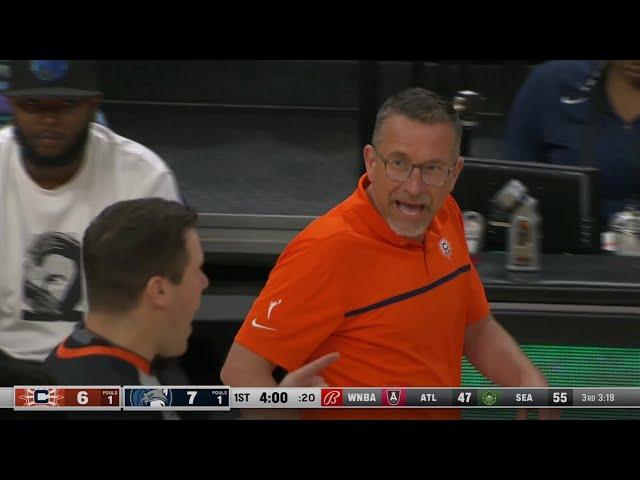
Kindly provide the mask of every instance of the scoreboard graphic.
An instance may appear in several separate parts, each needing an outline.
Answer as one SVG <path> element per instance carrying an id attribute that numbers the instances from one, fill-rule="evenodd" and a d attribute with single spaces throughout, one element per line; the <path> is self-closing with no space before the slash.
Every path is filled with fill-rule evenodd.
<path id="1" fill-rule="evenodd" d="M 471 408 L 480 409 L 525 408 L 640 408 L 640 388 L 532 388 L 412 388 L 392 387 L 370 388 L 234 388 L 226 386 L 18 386 L 11 388 L 0 388 L 0 408 L 12 408 L 18 410 L 181 410 L 226 411 L 233 409 L 280 408 L 307 409 L 367 408 L 399 409 L 406 408 Z"/>
<path id="2" fill-rule="evenodd" d="M 212 386 L 195 386 L 191 387 L 179 386 L 146 387 L 136 386 L 127 386 L 123 388 L 124 410 L 192 410 L 223 411 L 230 410 L 229 399 L 230 387 Z"/>
<path id="3" fill-rule="evenodd" d="M 90 410 L 98 409 L 103 410 L 121 410 L 121 386 L 101 387 L 51 387 L 47 386 L 39 387 L 31 387 L 21 386 L 14 388 L 13 396 L 14 404 L 14 409 L 38 409 L 75 410 L 79 409 Z"/>

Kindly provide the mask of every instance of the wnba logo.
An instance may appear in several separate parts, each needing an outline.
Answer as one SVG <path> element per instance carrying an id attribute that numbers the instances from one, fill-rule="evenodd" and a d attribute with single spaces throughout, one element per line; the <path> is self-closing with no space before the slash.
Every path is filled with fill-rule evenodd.
<path id="1" fill-rule="evenodd" d="M 342 406 L 343 402 L 342 393 L 340 389 L 322 389 L 321 404 L 323 406 Z"/>

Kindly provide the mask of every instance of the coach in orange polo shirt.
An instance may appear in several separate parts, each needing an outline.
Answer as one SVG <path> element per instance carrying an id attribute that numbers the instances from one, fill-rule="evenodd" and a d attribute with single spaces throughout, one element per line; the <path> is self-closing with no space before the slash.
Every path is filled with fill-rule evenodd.
<path id="1" fill-rule="evenodd" d="M 492 317 L 482 284 L 468 254 L 460 209 L 450 194 L 465 163 L 460 155 L 461 127 L 452 106 L 432 93 L 415 87 L 390 97 L 378 111 L 372 144 L 363 149 L 366 171 L 352 196 L 312 223 L 285 248 L 236 337 L 222 372 L 222 380 L 230 386 L 276 386 L 271 373 L 277 365 L 291 371 L 330 352 L 340 352 L 340 358 L 321 373 L 328 385 L 343 387 L 425 386 L 460 387 L 461 363 L 463 352 L 480 371 L 497 384 L 505 386 L 547 387 L 547 382 L 506 331 Z M 459 411 L 451 409 L 344 410 L 305 410 L 305 418 L 459 418 Z"/>

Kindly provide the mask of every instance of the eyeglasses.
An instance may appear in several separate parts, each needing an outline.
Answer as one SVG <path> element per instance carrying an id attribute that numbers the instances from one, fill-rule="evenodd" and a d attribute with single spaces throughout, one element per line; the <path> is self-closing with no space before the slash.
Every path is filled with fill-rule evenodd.
<path id="1" fill-rule="evenodd" d="M 373 148 L 376 153 L 385 164 L 385 172 L 388 178 L 393 181 L 402 182 L 407 180 L 416 168 L 420 170 L 423 181 L 427 184 L 433 186 L 442 186 L 448 179 L 453 167 L 440 164 L 412 165 L 409 160 L 400 158 L 392 159 L 386 159 L 374 146 Z"/>

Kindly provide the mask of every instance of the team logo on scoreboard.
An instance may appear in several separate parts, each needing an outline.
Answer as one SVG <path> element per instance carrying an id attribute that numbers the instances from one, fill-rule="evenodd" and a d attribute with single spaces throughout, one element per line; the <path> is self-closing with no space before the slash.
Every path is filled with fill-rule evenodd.
<path id="1" fill-rule="evenodd" d="M 63 403 L 64 397 L 59 389 L 46 387 L 22 388 L 15 387 L 15 407 L 36 407 L 40 406 L 47 407 L 54 407 L 61 406 Z"/>
<path id="2" fill-rule="evenodd" d="M 497 401 L 497 394 L 489 391 L 482 393 L 482 401 L 484 405 L 489 406 L 494 405 Z"/>
<path id="3" fill-rule="evenodd" d="M 343 402 L 342 391 L 339 389 L 322 389 L 321 404 L 323 406 L 342 406 Z"/>
<path id="4" fill-rule="evenodd" d="M 388 404 L 394 406 L 399 405 L 400 401 L 401 390 L 391 389 L 387 389 L 386 392 L 386 396 Z"/>
<path id="5" fill-rule="evenodd" d="M 35 405 L 36 404 L 48 404 L 49 402 L 49 390 L 47 389 L 35 389 L 33 393 L 33 397 Z"/>
<path id="6" fill-rule="evenodd" d="M 130 391 L 130 400 L 131 406 L 150 407 L 163 407 L 172 405 L 172 394 L 171 389 L 149 389 L 137 388 Z"/>

